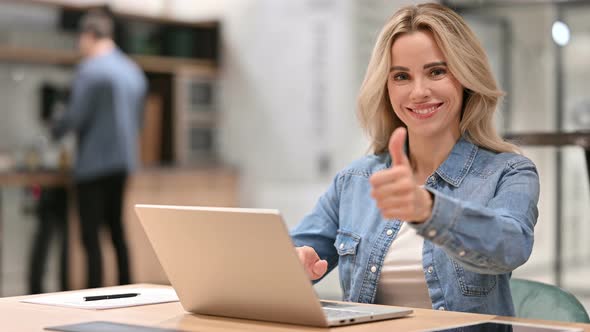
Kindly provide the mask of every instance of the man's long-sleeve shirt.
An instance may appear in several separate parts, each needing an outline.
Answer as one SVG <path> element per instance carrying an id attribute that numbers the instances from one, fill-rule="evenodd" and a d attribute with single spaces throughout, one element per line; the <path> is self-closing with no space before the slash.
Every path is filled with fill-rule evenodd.
<path id="1" fill-rule="evenodd" d="M 138 153 L 137 149 L 138 135 L 141 125 L 147 85 L 145 77 L 141 69 L 119 50 L 115 48 L 109 53 L 86 60 L 79 65 L 74 81 L 67 112 L 53 125 L 52 134 L 58 139 L 69 131 L 75 132 L 77 139 L 77 151 L 74 176 L 77 181 L 84 181 L 119 172 L 132 172 L 137 166 Z"/>

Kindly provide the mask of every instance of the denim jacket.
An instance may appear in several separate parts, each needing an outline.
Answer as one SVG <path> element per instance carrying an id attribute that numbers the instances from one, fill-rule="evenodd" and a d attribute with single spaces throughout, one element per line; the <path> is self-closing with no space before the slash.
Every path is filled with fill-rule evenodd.
<path id="1" fill-rule="evenodd" d="M 447 158 L 427 180 L 424 187 L 434 195 L 431 218 L 421 224 L 408 223 L 424 238 L 422 264 L 433 309 L 513 316 L 514 310 L 509 284 L 511 272 L 527 261 L 532 251 L 534 230 L 538 215 L 539 182 L 537 170 L 533 162 L 521 155 L 513 153 L 496 153 L 478 147 L 462 137 L 455 145 Z M 370 194 L 371 189 L 369 178 L 373 173 L 391 166 L 391 157 L 385 153 L 363 157 L 337 174 L 328 190 L 322 195 L 313 210 L 292 230 L 291 235 L 295 246 L 312 246 L 321 258 L 328 261 L 328 272 L 338 265 L 344 301 L 373 303 L 384 259 L 401 226 L 401 220 L 384 219 Z"/>

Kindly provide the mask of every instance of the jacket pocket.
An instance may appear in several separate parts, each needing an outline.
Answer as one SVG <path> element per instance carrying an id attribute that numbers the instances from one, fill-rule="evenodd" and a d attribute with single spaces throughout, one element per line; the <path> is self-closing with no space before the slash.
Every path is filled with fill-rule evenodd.
<path id="1" fill-rule="evenodd" d="M 460 264 L 453 260 L 452 261 L 457 278 L 462 294 L 466 296 L 486 296 L 495 288 L 497 281 L 497 276 L 495 275 L 482 274 L 465 270 Z"/>
<path id="2" fill-rule="evenodd" d="M 341 286 L 345 300 L 348 300 L 352 285 L 353 275 L 355 269 L 358 245 L 361 239 L 359 235 L 349 232 L 338 230 L 334 245 L 339 256 L 338 266 L 339 264 L 339 274 Z"/>

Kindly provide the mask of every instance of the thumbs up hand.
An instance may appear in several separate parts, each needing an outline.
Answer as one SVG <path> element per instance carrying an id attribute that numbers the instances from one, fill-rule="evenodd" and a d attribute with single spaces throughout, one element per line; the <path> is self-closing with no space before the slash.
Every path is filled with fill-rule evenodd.
<path id="1" fill-rule="evenodd" d="M 401 165 L 408 167 L 410 172 L 412 170 L 408 158 L 404 150 L 405 140 L 406 142 L 407 130 L 402 127 L 398 127 L 392 134 L 390 138 L 389 145 L 389 152 L 392 159 L 392 165 L 396 166 Z"/>
<path id="2" fill-rule="evenodd" d="M 384 218 L 415 222 L 421 223 L 429 219 L 432 211 L 433 200 L 431 194 L 426 190 L 417 184 L 408 158 L 404 151 L 404 146 L 407 134 L 406 128 L 399 127 L 392 134 L 389 143 L 389 152 L 392 158 L 392 167 L 375 173 L 371 176 L 369 180 L 372 187 L 371 196 L 375 199 L 380 210 Z"/>

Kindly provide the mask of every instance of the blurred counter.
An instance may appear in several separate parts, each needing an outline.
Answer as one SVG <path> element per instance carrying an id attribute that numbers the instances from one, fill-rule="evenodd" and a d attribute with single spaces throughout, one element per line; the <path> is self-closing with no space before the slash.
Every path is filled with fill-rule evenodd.
<path id="1" fill-rule="evenodd" d="M 123 214 L 125 231 L 128 241 L 132 282 L 169 283 L 140 225 L 134 210 L 134 204 L 189 205 L 238 207 L 239 180 L 237 171 L 229 167 L 212 165 L 193 168 L 148 168 L 139 170 L 130 177 L 125 198 Z M 0 171 L 0 188 L 5 187 L 40 185 L 44 186 L 67 185 L 71 183 L 70 173 L 47 171 Z M 69 263 L 70 269 L 69 278 L 70 288 L 75 289 L 85 288 L 84 255 L 79 238 L 78 219 L 74 204 L 70 204 L 70 220 Z M 103 233 L 102 242 L 104 269 L 104 278 L 106 285 L 115 285 L 116 279 L 115 255 L 107 235 Z M 0 227 L 0 247 L 3 234 Z M 8 219 L 2 222 L 13 222 Z"/>
<path id="2" fill-rule="evenodd" d="M 142 182 L 146 177 L 156 179 L 163 177 L 167 178 L 186 177 L 185 179 L 191 181 L 193 176 L 197 176 L 203 181 L 202 177 L 209 178 L 214 186 L 218 175 L 226 175 L 235 174 L 235 170 L 229 167 L 212 165 L 192 168 L 158 167 L 140 169 L 130 177 L 130 182 Z M 51 170 L 25 171 L 17 170 L 8 170 L 4 171 L 0 171 L 0 186 L 26 186 L 30 185 L 53 186 L 61 186 L 68 185 L 72 182 L 71 173 L 67 172 Z"/>
<path id="3" fill-rule="evenodd" d="M 0 186 L 27 186 L 31 185 L 52 186 L 62 186 L 68 184 L 70 180 L 69 173 L 48 170 L 46 171 L 0 171 Z"/>

